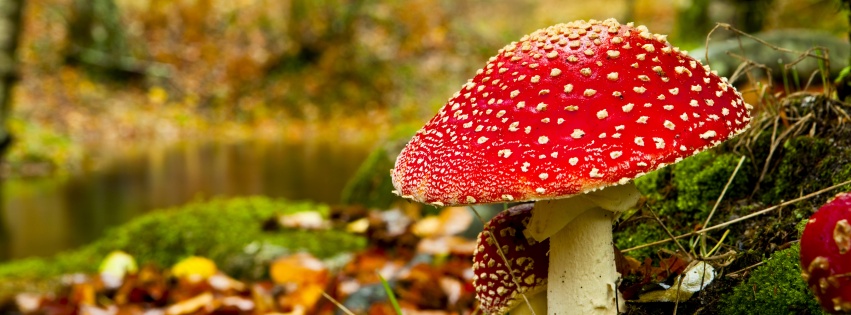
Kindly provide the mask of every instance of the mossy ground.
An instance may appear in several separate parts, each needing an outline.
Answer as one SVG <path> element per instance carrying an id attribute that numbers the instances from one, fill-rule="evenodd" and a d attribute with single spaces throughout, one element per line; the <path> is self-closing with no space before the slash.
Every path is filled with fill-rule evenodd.
<path id="1" fill-rule="evenodd" d="M 851 112 L 849 106 L 818 94 L 800 94 L 779 101 L 769 110 L 764 109 L 755 120 L 750 130 L 733 141 L 638 179 L 636 183 L 646 200 L 638 211 L 622 220 L 616 228 L 615 240 L 617 248 L 624 249 L 668 238 L 666 233 L 648 211 L 653 210 L 675 236 L 703 228 L 704 221 L 724 188 L 742 155 L 745 160 L 713 216 L 710 226 L 741 217 L 758 210 L 785 202 L 851 179 L 851 125 L 839 111 Z M 817 314 L 821 312 L 800 277 L 796 226 L 836 193 L 851 190 L 849 185 L 707 234 L 709 246 L 714 246 L 726 230 L 730 231 L 717 253 L 734 253 L 725 260 L 717 261 L 719 278 L 697 297 L 679 304 L 678 312 L 687 313 L 736 314 Z M 666 255 L 663 250 L 678 251 L 673 243 L 626 253 L 642 261 L 646 257 L 657 259 Z M 629 313 L 650 314 L 673 305 L 636 304 Z M 694 236 L 680 241 L 692 255 L 699 253 Z M 796 126 L 803 119 L 808 120 Z"/>
<path id="2" fill-rule="evenodd" d="M 50 279 L 56 276 L 69 273 L 95 273 L 101 261 L 112 250 L 122 250 L 134 256 L 140 264 L 150 264 L 167 267 L 188 256 L 202 256 L 212 259 L 220 269 L 232 276 L 248 279 L 266 276 L 265 263 L 279 255 L 301 251 L 305 251 L 322 258 L 363 248 L 366 242 L 364 238 L 341 231 L 331 230 L 309 231 L 290 229 L 267 231 L 263 229 L 264 223 L 278 215 L 306 211 L 316 211 L 327 216 L 328 206 L 307 202 L 296 202 L 258 197 L 248 197 L 194 202 L 183 206 L 156 211 L 133 220 L 108 232 L 103 238 L 82 248 L 60 254 L 50 258 L 32 258 L 0 264 L 0 296 L 4 290 L 16 290 L 15 284 L 40 285 L 38 279 Z"/>

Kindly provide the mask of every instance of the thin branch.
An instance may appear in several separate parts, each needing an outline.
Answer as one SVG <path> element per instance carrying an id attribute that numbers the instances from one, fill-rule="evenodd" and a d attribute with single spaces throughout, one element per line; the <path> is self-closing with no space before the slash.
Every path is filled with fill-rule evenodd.
<path id="1" fill-rule="evenodd" d="M 851 184 L 851 180 L 849 180 L 820 190 L 798 198 L 764 209 L 736 219 L 732 220 L 710 227 L 677 236 L 673 238 L 674 240 L 688 237 L 702 233 L 718 229 L 767 213 L 782 207 L 815 197 L 828 191 L 832 190 Z M 658 241 L 622 250 L 620 252 L 627 252 L 666 243 L 670 242 L 673 239 L 667 239 Z"/>

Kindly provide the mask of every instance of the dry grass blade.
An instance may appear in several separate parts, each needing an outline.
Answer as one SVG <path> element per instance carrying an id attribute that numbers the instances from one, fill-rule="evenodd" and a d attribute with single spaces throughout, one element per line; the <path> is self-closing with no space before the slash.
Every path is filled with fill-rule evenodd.
<path id="1" fill-rule="evenodd" d="M 778 116 L 774 119 L 774 124 L 771 143 L 768 156 L 766 157 L 764 165 L 756 184 L 754 190 L 751 195 L 753 196 L 760 189 L 760 184 L 763 180 L 768 170 L 771 161 L 774 154 L 784 139 L 786 139 L 792 132 L 797 130 L 801 127 L 812 117 L 812 112 L 801 118 L 801 119 L 781 133 L 779 137 L 775 137 L 780 117 Z"/>
<path id="2" fill-rule="evenodd" d="M 715 203 L 712 209 L 704 222 L 703 226 L 708 226 L 710 221 L 729 188 L 742 165 L 745 159 L 745 156 L 742 156 L 739 161 L 737 165 L 729 179 Z M 706 232 L 701 235 L 701 257 L 705 257 L 709 254 L 706 251 Z"/>
<path id="3" fill-rule="evenodd" d="M 733 276 L 744 272 L 757 267 L 766 263 L 766 261 L 761 261 L 757 263 L 744 268 L 733 272 L 728 273 L 726 276 L 729 277 L 733 277 Z"/>
<path id="4" fill-rule="evenodd" d="M 352 311 L 347 308 L 342 304 L 338 301 L 323 291 L 322 295 L 329 300 L 336 306 L 346 314 L 349 315 L 355 315 Z"/>
<path id="5" fill-rule="evenodd" d="M 851 180 L 849 180 L 820 190 L 792 200 L 770 207 L 764 209 L 733 220 L 728 221 L 711 227 L 673 237 L 674 240 L 689 237 L 728 226 L 754 217 L 765 214 L 785 206 L 815 197 L 829 191 L 851 184 Z M 627 252 L 671 242 L 671 239 L 662 240 L 622 250 L 623 253 Z"/>
<path id="6" fill-rule="evenodd" d="M 670 238 L 670 240 L 674 241 L 681 251 L 682 252 L 687 255 L 691 258 L 689 251 L 688 251 L 677 241 L 675 237 L 665 225 L 652 209 L 649 205 L 646 205 L 647 208 L 653 216 L 656 221 L 664 230 Z"/>

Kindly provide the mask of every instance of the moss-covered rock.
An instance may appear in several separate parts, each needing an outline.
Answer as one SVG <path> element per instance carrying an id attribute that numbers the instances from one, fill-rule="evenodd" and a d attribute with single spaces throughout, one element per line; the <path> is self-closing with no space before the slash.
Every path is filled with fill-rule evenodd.
<path id="1" fill-rule="evenodd" d="M 653 210 L 675 234 L 682 234 L 690 231 L 698 224 L 702 224 L 738 164 L 740 156 L 733 153 L 720 153 L 714 150 L 709 150 L 693 156 L 673 165 L 650 173 L 636 180 L 637 187 L 646 198 L 648 208 Z M 616 247 L 623 249 L 668 238 L 661 226 L 647 214 L 642 217 L 647 219 L 637 222 L 628 222 L 619 227 L 615 234 Z M 742 167 L 726 193 L 724 205 L 745 197 L 751 192 L 748 188 L 753 182 L 754 168 L 746 161 Z M 657 248 L 648 248 L 629 254 L 636 257 L 650 257 Z M 668 249 L 674 249 L 673 244 L 669 244 Z"/>
<path id="2" fill-rule="evenodd" d="M 692 157 L 674 165 L 673 180 L 677 192 L 676 199 L 676 211 L 680 213 L 689 214 L 695 219 L 706 218 L 735 170 L 741 156 L 733 153 L 717 153 L 713 151 L 706 151 Z M 727 191 L 724 200 L 736 200 L 747 196 L 750 192 L 748 188 L 752 182 L 753 168 L 745 161 Z"/>
<path id="3" fill-rule="evenodd" d="M 194 202 L 183 206 L 155 211 L 135 219 L 108 232 L 104 237 L 85 247 L 48 258 L 34 258 L 15 261 L 0 265 L 0 284 L 4 279 L 21 278 L 44 278 L 70 272 L 95 272 L 100 260 L 113 250 L 122 250 L 134 256 L 140 264 L 154 264 L 167 267 L 187 256 L 202 256 L 212 259 L 224 272 L 237 277 L 250 277 L 263 276 L 256 272 L 255 264 L 264 262 L 254 259 L 259 255 L 273 251 L 279 254 L 288 252 L 307 251 L 319 257 L 327 257 L 343 252 L 356 250 L 365 246 L 365 239 L 344 232 L 331 230 L 319 231 L 285 230 L 263 231 L 263 223 L 276 215 L 306 211 L 317 211 L 325 215 L 328 211 L 328 206 L 307 202 L 295 202 L 256 197 Z"/>
<path id="4" fill-rule="evenodd" d="M 350 205 L 361 205 L 369 208 L 380 209 L 387 209 L 400 198 L 392 193 L 394 189 L 391 181 L 390 172 L 395 166 L 396 157 L 419 127 L 419 123 L 408 123 L 395 126 L 386 141 L 377 146 L 360 166 L 355 174 L 346 184 L 341 194 L 341 202 Z"/>
<path id="5" fill-rule="evenodd" d="M 825 314 L 820 307 L 800 276 L 801 272 L 799 260 L 800 246 L 796 244 L 790 248 L 776 252 L 767 260 L 765 264 L 754 269 L 749 278 L 741 284 L 735 287 L 731 293 L 723 296 L 720 301 L 722 314 Z"/>
<path id="6" fill-rule="evenodd" d="M 390 171 L 394 166 L 396 152 L 391 153 L 385 146 L 379 146 L 371 152 L 352 177 L 346 184 L 341 194 L 341 202 L 345 204 L 356 204 L 365 206 L 369 208 L 385 209 L 389 208 L 398 197 L 392 194 L 393 187 L 390 175 Z"/>

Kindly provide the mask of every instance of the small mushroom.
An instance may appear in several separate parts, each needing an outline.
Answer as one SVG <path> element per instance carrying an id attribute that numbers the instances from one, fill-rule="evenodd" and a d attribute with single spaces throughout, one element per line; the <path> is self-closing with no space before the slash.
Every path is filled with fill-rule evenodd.
<path id="1" fill-rule="evenodd" d="M 851 193 L 840 193 L 811 216 L 807 223 L 800 241 L 801 248 L 800 253 L 802 276 L 807 283 L 821 305 L 827 312 L 842 313 L 851 312 L 851 221 Z"/>
<path id="2" fill-rule="evenodd" d="M 646 27 L 609 21 L 576 21 L 544 28 L 507 45 L 467 82 L 412 139 L 399 155 L 391 174 L 396 193 L 403 197 L 437 206 L 505 202 L 536 201 L 527 234 L 540 241 L 550 239 L 548 295 L 560 297 L 548 301 L 548 312 L 555 314 L 615 314 L 618 310 L 617 275 L 612 247 L 612 223 L 615 213 L 633 207 L 640 195 L 631 180 L 717 145 L 748 129 L 751 108 L 728 82 L 695 59 L 668 43 L 664 35 L 650 33 Z"/>
<path id="3" fill-rule="evenodd" d="M 500 213 L 489 221 L 479 235 L 473 261 L 473 281 L 477 297 L 484 312 L 499 315 L 508 313 L 517 314 L 532 314 L 525 301 L 528 300 L 536 315 L 546 315 L 546 294 L 549 240 L 538 242 L 524 231 L 531 217 L 533 204 L 529 203 L 515 206 Z"/>

